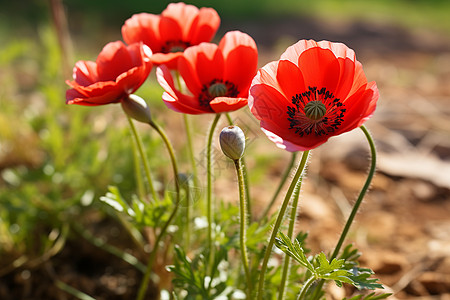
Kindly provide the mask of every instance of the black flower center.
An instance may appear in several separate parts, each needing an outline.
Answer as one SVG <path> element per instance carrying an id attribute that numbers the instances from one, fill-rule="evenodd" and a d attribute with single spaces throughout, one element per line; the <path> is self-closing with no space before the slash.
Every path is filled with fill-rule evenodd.
<path id="1" fill-rule="evenodd" d="M 208 84 L 203 85 L 201 92 L 199 96 L 199 101 L 200 105 L 205 107 L 209 107 L 210 103 L 214 98 L 219 97 L 237 97 L 239 93 L 238 89 L 233 83 L 228 81 L 224 81 L 220 79 L 214 79 Z"/>
<path id="2" fill-rule="evenodd" d="M 187 48 L 191 46 L 192 45 L 188 42 L 185 42 L 181 40 L 168 40 L 161 48 L 161 52 L 164 53 L 169 53 L 182 52 Z"/>
<path id="3" fill-rule="evenodd" d="M 295 106 L 288 106 L 288 121 L 291 123 L 289 129 L 294 129 L 296 134 L 298 134 L 302 137 L 312 135 L 319 136 L 331 134 L 339 128 L 342 124 L 346 110 L 344 105 L 339 98 L 337 98 L 325 88 L 318 89 L 317 87 L 308 87 L 307 91 L 292 97 L 292 102 Z"/>

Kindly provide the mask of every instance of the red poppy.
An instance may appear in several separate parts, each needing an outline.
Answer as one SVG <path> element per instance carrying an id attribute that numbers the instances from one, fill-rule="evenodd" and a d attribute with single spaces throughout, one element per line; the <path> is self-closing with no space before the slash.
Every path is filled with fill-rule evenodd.
<path id="1" fill-rule="evenodd" d="M 168 67 L 163 65 L 157 68 L 157 80 L 164 89 L 163 100 L 169 108 L 175 111 L 190 114 L 217 113 L 233 111 L 247 105 L 248 92 L 252 79 L 256 75 L 258 54 L 254 40 L 247 34 L 237 31 L 226 33 L 219 44 L 205 43 L 186 49 L 183 56 L 178 61 L 177 68 L 190 94 L 185 94 L 175 88 L 173 77 Z"/>
<path id="2" fill-rule="evenodd" d="M 115 41 L 107 44 L 99 54 L 96 61 L 78 61 L 75 65 L 73 72 L 74 81 L 65 81 L 72 88 L 66 91 L 66 103 L 90 106 L 94 106 L 120 102 L 134 92 L 141 86 L 148 76 L 152 68 L 152 64 L 150 60 L 151 50 L 145 45 L 141 43 L 136 43 L 129 46 L 124 45 L 121 41 Z"/>
<path id="3" fill-rule="evenodd" d="M 173 70 L 176 65 L 176 61 L 182 54 L 185 49 L 191 46 L 200 44 L 202 42 L 209 42 L 214 36 L 220 24 L 220 19 L 216 11 L 211 8 L 203 8 L 199 9 L 192 5 L 188 5 L 181 3 L 172 3 L 159 15 L 144 13 L 137 14 L 128 19 L 122 27 L 122 35 L 125 42 L 129 44 L 141 41 L 153 50 L 152 62 L 156 64 L 166 64 Z"/>
<path id="4" fill-rule="evenodd" d="M 361 125 L 373 115 L 379 95 L 375 81 L 368 83 L 360 62 L 356 60 L 354 51 L 343 44 L 324 41 L 319 42 L 302 40 L 288 48 L 281 56 L 280 60 L 269 63 L 259 70 L 250 87 L 249 105 L 252 112 L 260 121 L 260 126 L 267 136 L 281 148 L 291 151 L 303 151 L 315 148 L 324 143 L 331 137 L 347 132 Z"/>

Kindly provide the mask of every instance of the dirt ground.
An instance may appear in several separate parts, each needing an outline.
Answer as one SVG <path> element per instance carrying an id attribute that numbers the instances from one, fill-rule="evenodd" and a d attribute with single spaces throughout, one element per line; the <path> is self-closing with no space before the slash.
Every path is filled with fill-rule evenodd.
<path id="1" fill-rule="evenodd" d="M 346 24 L 326 24 L 311 20 L 268 20 L 265 24 L 247 23 L 228 25 L 225 21 L 222 31 L 237 28 L 250 34 L 257 42 L 262 54 L 260 60 L 262 64 L 277 59 L 286 47 L 301 38 L 325 39 L 343 42 L 355 49 L 369 79 L 377 82 L 381 96 L 375 116 L 367 124 L 376 142 L 378 150 L 378 170 L 370 191 L 362 206 L 348 240 L 354 242 L 362 253 L 362 264 L 373 269 L 387 290 L 395 294 L 389 299 L 450 299 L 450 37 L 424 30 L 411 31 L 390 25 L 358 23 Z M 314 150 L 301 198 L 301 207 L 297 229 L 310 232 L 309 244 L 313 251 L 333 248 L 344 222 L 363 183 L 369 163 L 367 145 L 361 132 L 356 129 Z M 70 241 L 58 255 L 33 269 L 17 269 L 0 279 L 0 300 L 35 299 L 75 299 L 55 286 L 55 273 L 59 279 L 99 299 L 133 299 L 140 278 L 138 272 L 116 258 L 80 239 L 75 243 Z M 278 165 L 268 172 L 269 180 L 276 180 L 283 171 L 283 165 Z M 347 295 L 330 285 L 330 297 L 340 299 Z M 252 191 L 255 196 L 267 194 L 256 186 Z M 268 143 L 259 139 L 252 147 L 257 148 L 258 143 Z M 254 123 L 252 129 L 259 130 Z"/>

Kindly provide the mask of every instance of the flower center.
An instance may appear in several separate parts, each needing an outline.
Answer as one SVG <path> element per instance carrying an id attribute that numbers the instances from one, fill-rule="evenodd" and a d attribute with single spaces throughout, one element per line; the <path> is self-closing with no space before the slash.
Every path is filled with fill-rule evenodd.
<path id="1" fill-rule="evenodd" d="M 168 40 L 170 41 L 166 41 L 164 45 L 161 48 L 161 52 L 164 53 L 171 53 L 182 52 L 187 48 L 191 46 L 189 42 L 185 42 L 181 40 Z"/>
<path id="2" fill-rule="evenodd" d="M 220 97 L 226 95 L 227 91 L 228 90 L 226 85 L 218 82 L 211 85 L 210 86 L 208 89 L 208 93 L 213 97 Z"/>
<path id="3" fill-rule="evenodd" d="M 302 137 L 312 135 L 319 136 L 331 134 L 339 128 L 342 124 L 346 110 L 343 103 L 325 88 L 318 89 L 317 87 L 308 87 L 307 91 L 293 96 L 291 101 L 295 106 L 288 106 L 288 121 L 291 123 L 289 129 L 294 129 L 296 133 Z"/>
<path id="4" fill-rule="evenodd" d="M 199 97 L 199 102 L 201 106 L 209 107 L 209 103 L 216 97 L 236 97 L 240 94 L 237 88 L 232 82 L 226 81 L 221 80 L 223 79 L 213 79 L 209 84 L 205 84 L 202 88 Z"/>
<path id="5" fill-rule="evenodd" d="M 305 115 L 310 119 L 316 121 L 320 119 L 326 114 L 327 110 L 325 104 L 324 104 L 320 101 L 315 100 L 317 101 L 312 101 L 307 103 L 304 108 Z"/>

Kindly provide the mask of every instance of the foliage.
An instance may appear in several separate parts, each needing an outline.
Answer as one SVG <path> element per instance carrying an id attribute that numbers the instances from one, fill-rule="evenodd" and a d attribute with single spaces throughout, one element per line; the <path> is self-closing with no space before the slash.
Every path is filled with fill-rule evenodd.
<path id="1" fill-rule="evenodd" d="M 330 261 L 323 252 L 311 257 L 307 257 L 301 245 L 301 242 L 297 239 L 293 242 L 283 233 L 279 232 L 276 242 L 276 246 L 285 253 L 297 261 L 301 265 L 308 270 L 310 274 L 305 279 L 307 281 L 312 278 L 312 280 L 333 280 L 337 286 L 342 287 L 343 283 L 351 284 L 359 289 L 367 289 L 371 290 L 379 288 L 383 288 L 376 278 L 371 278 L 373 271 L 367 268 L 363 268 L 357 267 L 357 260 L 359 257 L 357 249 L 352 249 L 350 245 L 346 247 L 339 259 L 334 258 Z"/>

